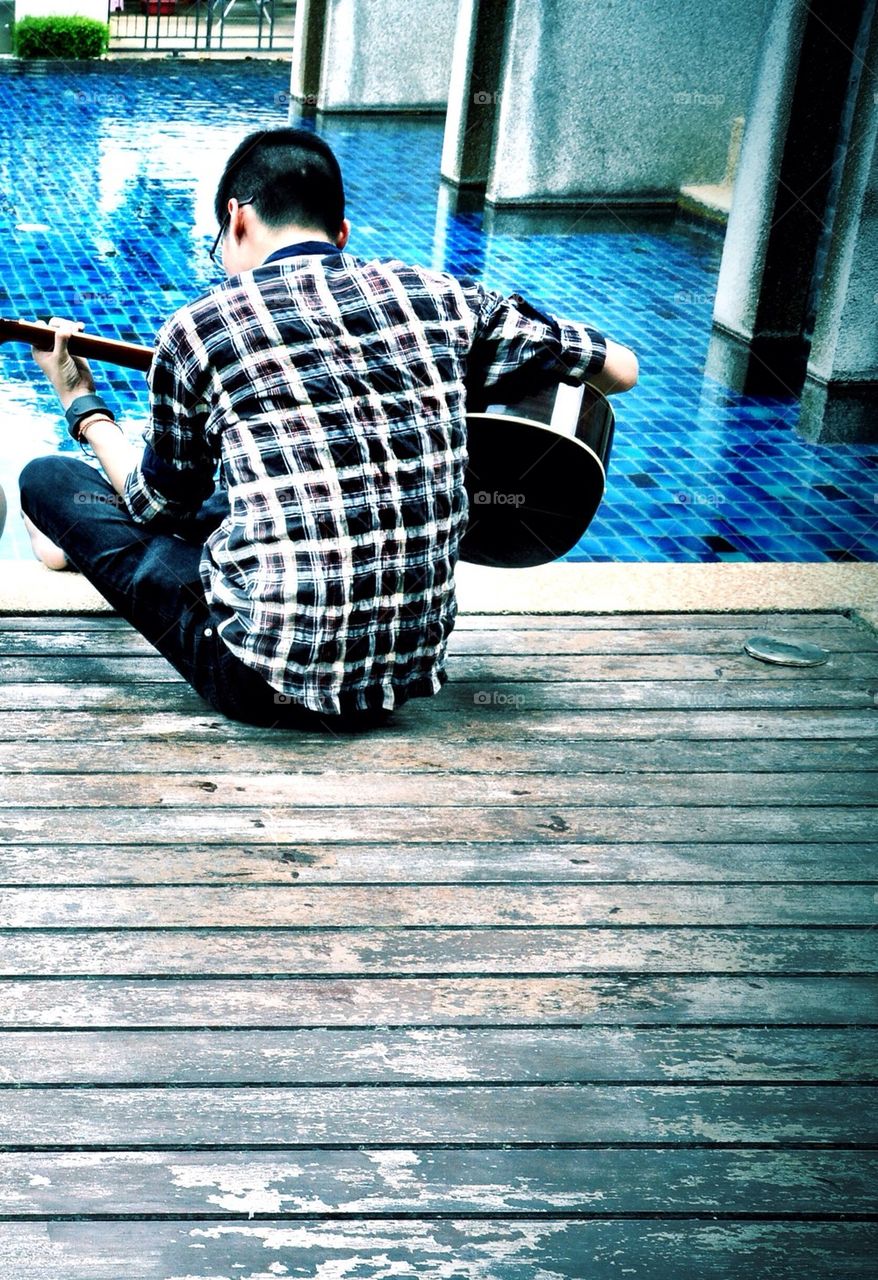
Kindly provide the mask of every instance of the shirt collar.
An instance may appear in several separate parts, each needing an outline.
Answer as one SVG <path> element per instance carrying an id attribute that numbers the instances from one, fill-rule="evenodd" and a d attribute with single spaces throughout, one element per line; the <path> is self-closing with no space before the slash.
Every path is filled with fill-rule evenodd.
<path id="1" fill-rule="evenodd" d="M 338 254 L 342 252 L 337 246 L 327 241 L 309 240 L 285 246 L 271 253 L 263 262 L 263 266 L 280 260 L 300 256 L 318 254 L 323 257 L 329 254 Z"/>

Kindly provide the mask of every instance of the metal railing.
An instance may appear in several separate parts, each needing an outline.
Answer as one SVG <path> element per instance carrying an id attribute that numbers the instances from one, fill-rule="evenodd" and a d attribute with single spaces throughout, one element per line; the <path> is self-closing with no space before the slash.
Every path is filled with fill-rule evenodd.
<path id="1" fill-rule="evenodd" d="M 108 0 L 108 19 L 110 26 L 110 51 L 115 52 L 221 52 L 288 51 L 292 46 L 295 0 Z"/>

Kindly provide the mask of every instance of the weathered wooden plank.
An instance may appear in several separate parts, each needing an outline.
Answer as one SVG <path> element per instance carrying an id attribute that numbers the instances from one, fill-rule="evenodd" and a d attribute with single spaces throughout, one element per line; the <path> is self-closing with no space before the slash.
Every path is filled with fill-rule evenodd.
<path id="1" fill-rule="evenodd" d="M 614 1280 L 623 1274 L 650 1280 L 681 1280 L 680 1259 L 686 1259 L 687 1272 L 707 1280 L 811 1280 L 873 1280 L 878 1228 L 871 1222 L 801 1222 L 612 1220 L 608 1221 L 476 1219 L 444 1220 L 275 1220 L 250 1222 L 204 1220 L 103 1223 L 92 1221 L 37 1223 L 11 1221 L 0 1226 L 0 1249 L 15 1280 L 46 1280 L 47 1275 L 77 1280 L 207 1280 L 254 1280 L 277 1275 L 356 1275 L 358 1280 L 387 1280 L 387 1276 L 429 1276 L 431 1280 L 532 1280 L 536 1277 L 569 1280 Z"/>
<path id="2" fill-rule="evenodd" d="M 86 631 L 92 632 L 101 631 L 131 631 L 130 625 L 115 613 L 105 612 L 98 614 L 58 614 L 50 611 L 42 610 L 38 613 L 30 614 L 0 614 L 0 627 L 5 632 L 41 632 Z"/>
<path id="3" fill-rule="evenodd" d="M 874 884 L 823 885 L 818 895 L 811 885 L 775 885 L 768 893 L 763 885 L 661 885 L 627 884 L 498 885 L 435 887 L 428 893 L 421 886 L 385 885 L 378 894 L 372 887 L 347 885 L 106 887 L 97 892 L 90 888 L 8 888 L 0 900 L 0 928 L 254 928 L 451 927 L 599 926 L 838 925 L 874 928 L 878 911 Z"/>
<path id="4" fill-rule="evenodd" d="M 281 771 L 322 774 L 329 768 L 372 769 L 378 754 L 383 771 L 405 773 L 489 774 L 674 773 L 747 773 L 757 767 L 761 773 L 795 775 L 805 771 L 853 772 L 878 769 L 878 740 L 803 739 L 699 740 L 674 739 L 611 741 L 470 741 L 382 731 L 379 739 L 360 734 L 346 739 L 342 751 L 331 735 L 272 734 L 262 740 L 243 739 L 231 745 L 213 740 L 195 741 L 177 738 L 137 741 L 136 750 L 120 752 L 117 743 L 55 740 L 0 742 L 0 774 L 119 773 L 245 773 L 250 776 Z"/>
<path id="5" fill-rule="evenodd" d="M 574 1085 L 317 1087 L 225 1088 L 31 1089 L 15 1086 L 1 1090 L 0 1145 L 23 1149 L 42 1147 L 202 1147 L 350 1145 L 407 1145 L 539 1143 L 652 1143 L 667 1146 L 761 1144 L 780 1146 L 840 1144 L 853 1148 L 878 1145 L 878 1087 L 861 1085 L 733 1086 L 706 1084 L 691 1086 Z"/>
<path id="6" fill-rule="evenodd" d="M 562 680 L 553 682 L 505 681 L 494 676 L 488 659 L 480 679 L 449 682 L 433 702 L 433 714 L 451 715 L 475 709 L 486 717 L 512 717 L 520 721 L 523 731 L 536 711 L 564 709 L 766 709 L 773 708 L 875 710 L 874 694 L 867 679 L 808 678 L 763 680 L 741 679 L 642 681 L 599 680 L 577 683 Z M 205 711 L 206 704 L 182 681 L 153 682 L 129 680 L 122 684 L 6 681 L 0 687 L 0 711 L 35 710 L 149 711 L 156 712 L 189 710 L 197 714 Z"/>
<path id="7" fill-rule="evenodd" d="M 616 1026 L 503 1028 L 499 1027 L 356 1030 L 341 1027 L 284 1030 L 244 1029 L 222 1030 L 0 1031 L 0 1082 L 7 1084 L 262 1084 L 518 1082 L 545 1083 L 618 1081 L 642 1083 L 768 1083 L 853 1081 L 878 1084 L 878 1029 L 859 1027 L 711 1027 L 682 1025 L 657 1027 Z"/>
<path id="8" fill-rule="evenodd" d="M 204 714 L 209 705 L 182 681 L 166 683 L 130 682 L 123 685 L 88 685 L 72 683 L 26 683 L 6 681 L 0 687 L 0 712 L 8 710 L 88 710 L 93 721 L 94 714 L 117 710 L 163 711 L 169 710 Z"/>
<path id="9" fill-rule="evenodd" d="M 116 708 L 102 710 L 100 720 L 102 742 L 154 741 L 189 742 L 202 746 L 253 744 L 330 744 L 338 754 L 360 740 L 373 751 L 395 741 L 433 752 L 446 743 L 516 742 L 520 743 L 639 740 L 658 741 L 722 740 L 747 741 L 769 738 L 785 742 L 813 739 L 871 741 L 878 737 L 878 722 L 873 709 L 695 710 L 649 710 L 543 711 L 535 718 L 489 716 L 471 705 L 450 716 L 438 714 L 444 693 L 439 698 L 408 703 L 389 726 L 359 735 L 338 736 L 309 732 L 288 733 L 254 727 L 226 719 L 199 702 L 197 710 L 134 711 Z M 0 736 L 5 741 L 94 742 L 94 712 L 47 709 L 39 710 L 0 710 Z"/>
<path id="10" fill-rule="evenodd" d="M 178 672 L 159 654 L 132 657 L 89 653 L 85 655 L 29 656 L 0 657 L 0 678 L 4 681 L 57 684 L 61 682 L 73 684 L 88 683 L 126 685 L 132 682 L 185 684 Z"/>
<path id="11" fill-rule="evenodd" d="M 581 628 L 519 628 L 513 617 L 508 626 L 494 629 L 456 628 L 449 640 L 449 652 L 455 655 L 476 654 L 673 654 L 742 654 L 744 643 L 761 629 L 789 640 L 801 639 L 827 649 L 833 660 L 838 654 L 851 653 L 874 654 L 878 649 L 878 636 L 845 620 L 801 627 L 751 626 L 707 626 L 691 627 L 679 622 L 676 626 L 633 628 L 593 628 L 588 622 Z M 5 652 L 5 639 L 0 632 L 0 652 Z"/>
<path id="12" fill-rule="evenodd" d="M 644 681 L 599 680 L 577 683 L 564 680 L 544 683 L 495 679 L 488 659 L 480 679 L 450 681 L 436 701 L 437 710 L 450 713 L 476 707 L 480 713 L 527 718 L 544 709 L 654 708 L 658 709 L 765 708 L 775 707 L 840 709 L 861 707 L 875 709 L 874 692 L 868 679 L 784 679 L 757 681 L 746 677 L 739 679 Z"/>
<path id="13" fill-rule="evenodd" d="M 765 664 L 742 653 L 715 655 L 684 652 L 672 654 L 617 654 L 549 655 L 531 654 L 497 655 L 491 653 L 467 655 L 452 654 L 447 662 L 451 680 L 479 683 L 487 673 L 492 681 L 529 681 L 601 682 L 610 679 L 629 682 L 742 680 L 771 682 L 788 681 L 803 683 L 818 680 L 874 680 L 878 673 L 878 653 L 834 653 L 825 665 L 813 669 Z M 19 680 L 29 678 L 20 670 L 9 672 L 9 678 Z M 74 679 L 78 677 L 60 671 L 53 678 Z M 143 678 L 150 678 L 152 667 L 144 667 Z M 26 663 L 40 664 L 40 659 L 21 659 Z M 158 663 L 157 659 L 144 658 L 143 663 Z"/>
<path id="14" fill-rule="evenodd" d="M 628 682 L 744 680 L 770 683 L 867 680 L 878 677 L 878 653 L 836 653 L 823 667 L 807 668 L 769 665 L 739 653 L 705 654 L 687 652 L 670 654 L 608 653 L 569 655 L 520 653 L 499 654 L 449 654 L 448 669 L 450 679 L 478 683 L 486 678 L 493 682 L 603 682 L 611 679 Z M 129 656 L 101 655 L 90 652 L 82 654 L 0 656 L 0 680 L 22 683 L 72 683 L 127 684 L 131 682 L 182 682 L 181 677 L 169 663 L 159 655 Z"/>
<path id="15" fill-rule="evenodd" d="M 628 1025 L 701 1024 L 872 1025 L 878 1023 L 878 991 L 873 977 L 833 977 L 626 976 L 532 978 L 508 977 L 337 978 L 78 979 L 0 979 L 0 1025 L 6 1028 L 96 1029 L 101 1028 L 228 1027 L 539 1025 Z"/>
<path id="16" fill-rule="evenodd" d="M 73 656 L 99 658 L 110 658 L 144 656 L 158 656 L 158 650 L 145 638 L 131 627 L 98 630 L 94 628 L 49 630 L 23 629 L 8 630 L 0 619 L 0 655 L 9 663 L 22 658 L 57 658 Z M 839 652 L 858 652 L 841 646 L 861 643 L 855 635 L 843 627 L 834 630 Z"/>
<path id="17" fill-rule="evenodd" d="M 187 808 L 197 805 L 199 809 L 292 806 L 299 808 L 337 806 L 366 807 L 411 806 L 553 807 L 573 803 L 578 806 L 786 806 L 878 805 L 878 770 L 862 768 L 843 773 L 810 770 L 797 773 L 741 772 L 716 773 L 676 772 L 650 774 L 636 779 L 628 773 L 583 772 L 572 775 L 502 773 L 498 775 L 397 771 L 330 768 L 319 774 L 298 771 L 294 766 L 287 771 L 255 774 L 214 772 L 203 767 L 194 774 L 175 772 L 154 777 L 140 773 L 89 773 L 82 775 L 0 775 L 0 808 L 40 807 Z M 872 763 L 878 766 L 878 750 Z"/>
<path id="18" fill-rule="evenodd" d="M 110 857 L 105 844 L 10 844 L 0 847 L 0 886 L 199 884 L 214 885 L 233 882 L 288 885 L 292 883 L 385 884 L 391 882 L 429 884 L 520 882 L 718 882 L 839 882 L 875 880 L 878 866 L 878 843 L 700 843 L 692 842 L 587 844 L 582 843 L 338 844 L 296 842 L 266 845 L 173 843 L 148 845 L 114 844 Z"/>
<path id="19" fill-rule="evenodd" d="M 684 625 L 639 627 L 596 627 L 585 617 L 581 627 L 522 627 L 513 615 L 506 624 L 492 629 L 458 625 L 450 639 L 450 654 L 659 654 L 668 653 L 703 654 L 741 654 L 744 644 L 760 627 L 723 625 L 693 627 Z M 50 655 L 106 657 L 156 653 L 155 647 L 131 628 L 63 630 L 9 629 L 0 619 L 0 655 L 5 657 Z M 761 628 L 789 640 L 799 639 L 818 644 L 833 654 L 878 652 L 878 636 L 847 621 L 830 621 L 793 627 L 760 624 Z"/>
<path id="20" fill-rule="evenodd" d="M 740 611 L 733 609 L 678 610 L 665 612 L 637 611 L 591 613 L 575 611 L 563 613 L 533 612 L 518 612 L 490 613 L 470 610 L 459 615 L 455 629 L 489 629 L 524 628 L 536 630 L 546 630 L 587 627 L 616 629 L 641 629 L 679 627 L 687 629 L 725 627 L 772 631 L 779 627 L 806 627 L 821 628 L 829 625 L 846 626 L 872 634 L 873 630 L 848 608 L 793 610 L 767 608 L 755 611 Z"/>
<path id="21" fill-rule="evenodd" d="M 292 931 L 271 929 L 142 931 L 120 930 L 0 931 L 0 976 L 111 976 L 275 974 L 279 975 L 526 974 L 540 976 L 577 973 L 752 973 L 773 974 L 878 973 L 878 949 L 873 931 L 836 929 L 554 929 L 449 929 L 321 930 L 311 927 Z"/>
<path id="22" fill-rule="evenodd" d="M 719 610 L 652 612 L 633 611 L 601 613 L 575 612 L 560 613 L 540 612 L 491 613 L 469 610 L 458 615 L 455 629 L 500 630 L 508 628 L 541 630 L 593 628 L 610 630 L 678 627 L 693 628 L 739 627 L 767 629 L 766 624 L 803 627 L 846 626 L 871 633 L 871 629 L 845 609 L 784 610 L 768 608 L 756 611 Z M 32 615 L 0 615 L 0 626 L 3 630 L 42 631 L 71 630 L 130 630 L 129 624 L 110 611 L 95 615 L 57 614 L 42 611 Z"/>
<path id="23" fill-rule="evenodd" d="M 192 808 L 67 809 L 63 819 L 57 809 L 25 808 L 0 810 L 0 843 L 32 843 L 39 838 L 51 843 L 130 843 L 140 839 L 145 844 L 181 842 L 271 844 L 399 841 L 409 843 L 499 842 L 596 842 L 715 841 L 863 842 L 874 839 L 875 815 L 873 807 L 736 807 L 564 806 L 560 804 L 548 807 L 374 807 L 224 809 Z"/>
<path id="24" fill-rule="evenodd" d="M 0 1218 L 71 1215 L 252 1216 L 313 1214 L 318 1203 L 324 1214 L 372 1215 L 462 1213 L 497 1215 L 575 1213 L 611 1217 L 617 1214 L 740 1215 L 767 1220 L 797 1214 L 819 1216 L 873 1214 L 878 1158 L 874 1152 L 745 1150 L 411 1149 L 392 1148 L 362 1151 L 300 1149 L 288 1152 L 0 1152 Z"/>

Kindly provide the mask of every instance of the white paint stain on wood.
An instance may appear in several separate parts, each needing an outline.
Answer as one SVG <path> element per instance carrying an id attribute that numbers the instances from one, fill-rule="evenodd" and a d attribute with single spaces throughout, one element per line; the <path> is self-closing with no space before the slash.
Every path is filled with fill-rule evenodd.
<path id="1" fill-rule="evenodd" d="M 386 1185 L 396 1193 L 411 1194 L 418 1184 L 415 1172 L 421 1162 L 419 1156 L 414 1151 L 387 1150 L 366 1152 L 368 1160 L 377 1167 Z"/>
<path id="2" fill-rule="evenodd" d="M 303 1176 L 304 1170 L 295 1163 L 262 1166 L 258 1174 L 254 1170 L 216 1165 L 173 1165 L 168 1168 L 175 1186 L 186 1189 L 216 1186 L 217 1193 L 205 1197 L 206 1201 L 231 1212 L 244 1213 L 251 1217 L 257 1214 L 277 1214 L 283 1212 L 285 1201 L 288 1208 L 294 1204 L 298 1211 L 322 1212 L 330 1208 L 313 1198 L 284 1195 L 272 1183 L 286 1182 Z"/>
<path id="3" fill-rule="evenodd" d="M 377 1233 L 367 1236 L 358 1235 L 355 1223 L 342 1223 L 337 1237 L 328 1223 L 320 1233 L 309 1227 L 291 1224 L 287 1226 L 220 1224 L 192 1229 L 189 1236 L 220 1240 L 244 1233 L 251 1239 L 261 1239 L 266 1248 L 272 1251 L 318 1249 L 322 1254 L 335 1248 L 345 1255 L 337 1260 L 345 1269 L 326 1270 L 331 1260 L 318 1264 L 313 1280 L 342 1280 L 368 1265 L 375 1280 L 398 1275 L 411 1275 L 411 1262 L 391 1261 L 390 1254 L 406 1247 L 410 1255 L 416 1251 L 419 1264 L 429 1264 L 431 1280 L 496 1280 L 498 1263 L 535 1262 L 543 1238 L 559 1233 L 558 1223 L 522 1222 L 510 1230 L 510 1223 L 503 1224 L 502 1234 L 496 1234 L 491 1224 L 466 1221 L 447 1224 L 457 1227 L 463 1236 L 478 1246 L 480 1258 L 455 1259 L 452 1246 L 437 1239 L 429 1222 L 412 1221 L 410 1234 L 402 1247 L 399 1237 L 383 1238 Z M 542 1271 L 542 1280 L 563 1280 L 562 1276 Z M 241 1280 L 270 1280 L 269 1276 L 254 1275 Z M 175 1276 L 166 1280 L 190 1280 L 184 1276 Z M 375 1270 L 378 1265 L 394 1269 Z M 210 1280 L 227 1280 L 221 1276 Z"/>

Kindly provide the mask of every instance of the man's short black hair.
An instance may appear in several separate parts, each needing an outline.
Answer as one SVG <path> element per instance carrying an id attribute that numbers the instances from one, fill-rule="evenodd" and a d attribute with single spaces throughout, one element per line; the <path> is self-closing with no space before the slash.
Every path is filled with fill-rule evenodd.
<path id="1" fill-rule="evenodd" d="M 322 138 L 307 130 L 285 127 L 256 131 L 244 139 L 229 158 L 216 192 L 214 208 L 219 225 L 228 217 L 228 199 L 249 200 L 260 219 L 271 229 L 292 225 L 320 227 L 334 240 L 344 218 L 344 192 L 340 168 L 331 148 Z"/>

